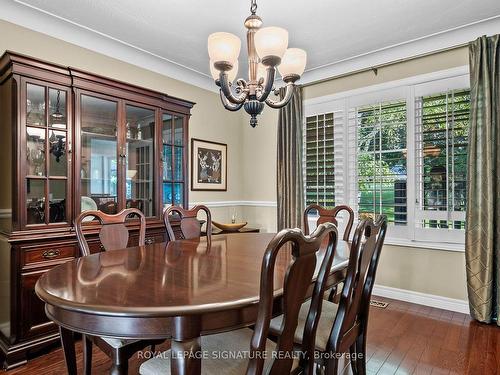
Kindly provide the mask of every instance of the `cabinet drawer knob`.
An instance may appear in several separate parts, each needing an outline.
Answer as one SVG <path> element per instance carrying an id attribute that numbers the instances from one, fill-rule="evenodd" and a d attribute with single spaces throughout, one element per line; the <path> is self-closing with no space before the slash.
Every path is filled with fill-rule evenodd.
<path id="1" fill-rule="evenodd" d="M 153 237 L 149 237 L 145 239 L 145 244 L 148 245 L 152 244 L 154 243 L 154 239 Z"/>
<path id="2" fill-rule="evenodd" d="M 42 256 L 46 259 L 51 259 L 56 257 L 60 255 L 60 250 L 56 249 L 57 250 L 51 249 L 43 252 Z"/>

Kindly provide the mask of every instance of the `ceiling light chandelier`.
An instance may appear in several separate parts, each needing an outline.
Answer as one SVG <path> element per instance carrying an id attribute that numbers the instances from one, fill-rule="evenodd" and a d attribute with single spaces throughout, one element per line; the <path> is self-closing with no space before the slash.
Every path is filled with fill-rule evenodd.
<path id="1" fill-rule="evenodd" d="M 306 63 L 306 51 L 296 48 L 288 48 L 288 31 L 278 27 L 262 27 L 262 20 L 256 13 L 257 7 L 256 0 L 251 0 L 251 14 L 245 21 L 244 25 L 247 29 L 247 41 L 249 73 L 247 81 L 241 78 L 237 80 L 235 86 L 233 82 L 238 70 L 238 58 L 241 47 L 241 41 L 236 35 L 225 32 L 212 33 L 208 38 L 208 51 L 210 58 L 210 69 L 215 82 L 220 88 L 220 96 L 225 109 L 232 111 L 238 111 L 242 106 L 251 117 L 250 124 L 254 128 L 257 124 L 257 117 L 264 108 L 265 104 L 273 108 L 281 108 L 289 102 L 293 94 L 296 82 L 304 71 Z M 274 88 L 276 68 L 286 84 L 285 94 L 279 102 L 269 98 L 270 93 L 279 94 L 279 89 Z"/>

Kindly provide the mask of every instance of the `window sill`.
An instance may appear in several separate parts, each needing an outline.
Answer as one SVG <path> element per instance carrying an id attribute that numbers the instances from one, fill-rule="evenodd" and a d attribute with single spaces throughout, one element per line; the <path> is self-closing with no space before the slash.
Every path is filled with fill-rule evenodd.
<path id="1" fill-rule="evenodd" d="M 385 238 L 384 244 L 388 245 L 406 247 L 420 248 L 427 249 L 445 251 L 461 252 L 465 252 L 465 244 L 461 243 L 438 242 L 430 241 L 415 241 L 406 239 L 396 238 Z"/>
<path id="2" fill-rule="evenodd" d="M 384 244 L 388 245 L 406 247 L 418 248 L 435 250 L 446 251 L 461 252 L 465 252 L 465 243 L 455 243 L 442 241 L 419 241 L 402 238 L 392 237 L 386 237 Z M 316 223 L 319 216 L 315 215 L 309 215 L 309 227 L 311 231 L 316 227 Z M 356 227 L 356 222 L 351 231 L 351 240 L 354 231 Z M 344 228 L 338 230 L 343 233 Z M 341 225 L 343 220 L 339 220 Z"/>

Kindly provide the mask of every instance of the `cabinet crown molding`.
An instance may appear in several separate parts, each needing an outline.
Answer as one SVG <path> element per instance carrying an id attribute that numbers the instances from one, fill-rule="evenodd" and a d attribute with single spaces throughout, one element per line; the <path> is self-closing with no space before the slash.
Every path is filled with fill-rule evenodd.
<path id="1" fill-rule="evenodd" d="M 134 100 L 140 102 L 144 102 L 140 97 L 147 98 L 150 104 L 153 99 L 156 105 L 160 108 L 178 112 L 184 114 L 189 114 L 190 110 L 196 103 L 192 101 L 187 100 L 156 91 L 141 87 L 118 80 L 106 77 L 73 67 L 67 67 L 8 50 L 0 57 L 0 85 L 13 74 L 18 74 L 22 76 L 40 79 L 41 78 L 49 82 L 65 85 L 88 90 L 95 90 L 100 91 L 105 87 L 108 91 L 113 89 L 113 93 L 123 99 Z"/>

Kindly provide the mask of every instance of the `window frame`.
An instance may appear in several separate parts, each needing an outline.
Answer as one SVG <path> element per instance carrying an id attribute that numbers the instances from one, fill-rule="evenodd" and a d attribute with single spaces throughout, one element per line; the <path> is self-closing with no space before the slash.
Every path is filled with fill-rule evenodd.
<path id="1" fill-rule="evenodd" d="M 343 165 L 334 165 L 335 170 L 345 171 L 340 177 L 342 181 L 343 189 L 341 196 L 335 196 L 335 204 L 348 204 L 352 207 L 357 201 L 355 182 L 352 173 L 353 169 L 351 163 L 355 161 L 352 142 L 353 124 L 351 117 L 354 109 L 360 106 L 397 100 L 406 100 L 407 122 L 406 126 L 407 140 L 407 226 L 391 226 L 385 242 L 394 245 L 421 248 L 457 251 L 464 251 L 465 234 L 464 230 L 454 229 L 416 228 L 417 205 L 416 200 L 417 187 L 416 182 L 417 173 L 416 169 L 415 132 L 416 113 L 415 106 L 417 97 L 445 92 L 452 90 L 470 89 L 469 72 L 469 66 L 460 67 L 419 75 L 397 80 L 305 100 L 303 120 L 304 128 L 307 117 L 324 113 L 341 112 L 344 126 L 342 140 L 350 143 L 342 151 Z M 315 223 L 315 217 L 309 217 L 310 224 Z M 335 176 L 335 186 L 339 177 Z M 355 142 L 354 149 L 358 146 Z M 304 156 L 304 165 L 306 161 Z"/>

